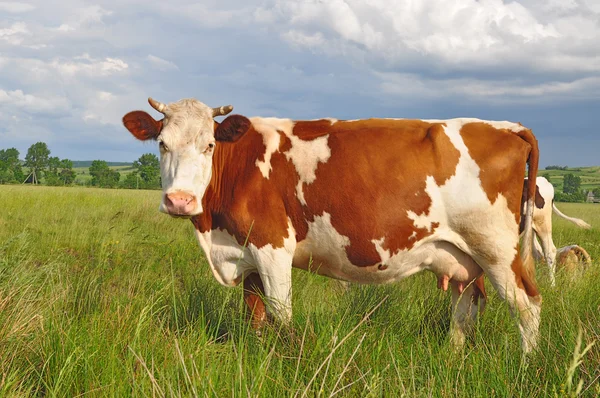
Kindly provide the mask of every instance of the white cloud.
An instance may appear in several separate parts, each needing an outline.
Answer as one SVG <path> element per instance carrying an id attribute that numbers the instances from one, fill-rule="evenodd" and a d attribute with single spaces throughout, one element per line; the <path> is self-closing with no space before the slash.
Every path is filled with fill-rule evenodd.
<path id="1" fill-rule="evenodd" d="M 57 29 L 58 31 L 67 32 L 76 30 L 76 29 L 68 24 L 61 24 Z"/>
<path id="2" fill-rule="evenodd" d="M 162 71 L 173 70 L 177 70 L 179 69 L 175 63 L 174 65 L 174 63 L 161 58 L 151 54 L 147 56 L 147 60 L 157 69 Z"/>
<path id="3" fill-rule="evenodd" d="M 125 144 L 130 138 L 121 125 L 121 116 L 132 109 L 150 109 L 144 100 L 150 95 L 166 102 L 192 96 L 214 106 L 232 102 L 239 113 L 301 117 L 405 115 L 419 103 L 435 103 L 430 116 L 436 117 L 441 105 L 456 111 L 458 104 L 466 104 L 464 117 L 475 107 L 492 110 L 515 103 L 521 108 L 551 103 L 575 107 L 579 102 L 600 100 L 600 2 L 596 0 L 317 0 L 201 1 L 146 2 L 140 12 L 140 0 L 102 1 L 94 5 L 84 0 L 64 0 L 57 2 L 30 0 L 26 3 L 0 1 L 0 136 L 16 138 L 16 134 L 38 136 L 42 132 L 57 131 L 56 142 L 71 137 L 99 151 L 99 130 L 108 152 L 111 143 Z"/>
<path id="4" fill-rule="evenodd" d="M 539 15 L 534 4 L 529 7 L 514 1 L 506 2 L 499 0 L 421 0 L 417 2 L 405 0 L 373 0 L 369 2 L 349 0 L 291 2 L 276 0 L 262 7 L 256 15 L 267 16 L 256 19 L 269 23 L 275 22 L 282 38 L 295 45 L 324 53 L 366 62 L 377 70 L 379 64 L 388 68 L 402 68 L 421 62 L 426 70 L 436 69 L 466 71 L 489 67 L 500 70 L 503 66 L 527 65 L 528 70 L 559 71 L 588 70 L 587 61 L 597 53 L 597 43 L 600 39 L 599 15 L 587 12 L 578 3 L 550 1 L 546 3 L 544 16 Z M 557 65 L 543 61 L 555 57 L 558 52 L 577 57 L 578 62 Z M 572 48 L 578 46 L 581 50 L 574 55 Z"/>
<path id="5" fill-rule="evenodd" d="M 381 91 L 385 93 L 406 98 L 439 99 L 454 97 L 460 97 L 473 100 L 484 100 L 494 103 L 527 103 L 533 100 L 537 102 L 555 101 L 558 97 L 564 100 L 583 99 L 593 99 L 600 100 L 600 77 L 593 77 L 578 79 L 570 81 L 555 82 L 533 83 L 518 79 L 496 81 L 471 78 L 448 79 L 442 80 L 429 79 L 410 74 L 383 73 L 378 75 L 382 82 L 380 86 Z"/>
<path id="6" fill-rule="evenodd" d="M 24 35 L 28 35 L 29 31 L 26 24 L 22 22 L 16 22 L 9 27 L 0 29 L 0 39 L 5 41 L 12 45 L 20 45 L 23 41 Z"/>
<path id="7" fill-rule="evenodd" d="M 63 112 L 69 109 L 70 105 L 68 99 L 62 97 L 50 95 L 41 95 L 25 94 L 21 89 L 9 91 L 0 89 L 0 103 L 2 103 L 4 108 L 17 108 L 29 113 Z"/>
<path id="8" fill-rule="evenodd" d="M 22 13 L 30 11 L 35 9 L 35 6 L 32 5 L 27 3 L 21 2 L 0 2 L 0 11 L 12 13 Z"/>
<path id="9" fill-rule="evenodd" d="M 82 74 L 92 77 L 108 76 L 109 75 L 126 71 L 130 67 L 127 63 L 120 59 L 116 58 L 107 57 L 103 59 L 95 59 L 86 54 L 80 57 L 76 57 L 72 60 L 67 60 L 55 59 L 49 65 L 61 74 L 67 76 Z"/>

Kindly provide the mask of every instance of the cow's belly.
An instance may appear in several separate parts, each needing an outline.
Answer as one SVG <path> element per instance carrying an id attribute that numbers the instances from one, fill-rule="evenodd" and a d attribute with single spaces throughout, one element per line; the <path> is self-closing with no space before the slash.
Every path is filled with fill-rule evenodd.
<path id="1" fill-rule="evenodd" d="M 322 241 L 307 239 L 298 243 L 294 256 L 293 267 L 304 269 L 325 276 L 357 283 L 364 283 L 383 284 L 397 281 L 424 270 L 432 271 L 441 280 L 445 279 L 450 282 L 469 283 L 483 272 L 478 264 L 470 256 L 459 249 L 453 244 L 445 241 L 432 239 L 409 250 L 396 253 L 376 264 L 365 266 L 358 266 L 350 262 L 343 248 L 327 245 Z"/>

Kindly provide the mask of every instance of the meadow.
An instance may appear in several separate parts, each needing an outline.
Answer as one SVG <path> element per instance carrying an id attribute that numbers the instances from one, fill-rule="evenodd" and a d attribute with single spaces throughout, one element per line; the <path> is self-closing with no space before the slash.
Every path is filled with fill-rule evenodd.
<path id="1" fill-rule="evenodd" d="M 85 166 L 72 167 L 76 174 L 75 185 L 83 185 L 90 184 L 92 177 L 89 173 L 89 165 L 86 164 L 92 162 L 81 162 L 81 161 L 77 163 L 85 163 Z M 130 173 L 135 170 L 132 164 L 122 164 L 116 165 L 109 163 L 109 168 L 118 171 L 120 174 L 120 181 L 125 181 L 126 175 Z"/>
<path id="2" fill-rule="evenodd" d="M 581 189 L 586 191 L 591 189 L 600 188 L 600 166 L 592 166 L 590 167 L 585 167 L 569 168 L 565 170 L 539 170 L 538 176 L 546 176 L 558 191 L 562 191 L 564 175 L 568 174 L 572 174 L 581 178 Z"/>
<path id="3" fill-rule="evenodd" d="M 600 204 L 557 204 L 564 213 L 589 221 L 595 229 L 584 231 L 561 219 L 554 219 L 554 239 L 557 247 L 578 243 L 594 258 L 592 266 L 575 274 L 557 273 L 557 288 L 551 288 L 545 266 L 538 265 L 538 280 L 543 296 L 541 338 L 538 350 L 522 361 L 518 329 L 507 308 L 488 283 L 488 306 L 477 324 L 476 333 L 462 352 L 454 352 L 449 343 L 450 295 L 437 289 L 435 275 L 425 272 L 394 285 L 342 287 L 337 281 L 294 270 L 293 321 L 290 327 L 269 326 L 259 335 L 250 329 L 244 315 L 242 289 L 221 287 L 214 279 L 197 244 L 189 221 L 170 218 L 157 212 L 161 191 L 152 191 L 16 186 L 0 186 L 0 397 L 48 396 L 53 397 L 201 396 L 228 397 L 338 396 L 343 397 L 529 397 L 572 396 L 580 384 L 581 396 L 600 396 Z"/>

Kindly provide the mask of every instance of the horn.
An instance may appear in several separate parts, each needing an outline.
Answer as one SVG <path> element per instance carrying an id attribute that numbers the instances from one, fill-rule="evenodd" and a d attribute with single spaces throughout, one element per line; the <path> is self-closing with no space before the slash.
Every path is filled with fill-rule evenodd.
<path id="1" fill-rule="evenodd" d="M 227 106 L 223 106 L 211 109 L 213 110 L 213 117 L 225 115 L 229 114 L 233 109 L 233 106 L 231 105 L 225 105 Z"/>
<path id="2" fill-rule="evenodd" d="M 156 110 L 164 114 L 166 112 L 167 106 L 166 104 L 159 102 L 149 97 L 148 100 L 149 104 Z"/>

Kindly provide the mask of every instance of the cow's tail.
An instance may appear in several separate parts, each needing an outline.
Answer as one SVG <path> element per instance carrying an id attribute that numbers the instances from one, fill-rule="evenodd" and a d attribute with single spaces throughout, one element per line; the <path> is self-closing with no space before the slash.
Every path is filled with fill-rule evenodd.
<path id="1" fill-rule="evenodd" d="M 591 229 L 591 225 L 584 221 L 578 218 L 570 217 L 561 212 L 555 205 L 554 202 L 552 204 L 554 213 L 561 217 L 562 218 L 567 220 L 575 224 L 581 228 L 587 229 Z"/>
<path id="2" fill-rule="evenodd" d="M 527 202 L 524 225 L 523 240 L 521 247 L 521 256 L 526 277 L 523 281 L 525 286 L 525 290 L 532 293 L 537 290 L 535 280 L 535 264 L 533 256 L 533 214 L 535 206 L 536 184 L 536 178 L 538 169 L 539 157 L 539 152 L 537 140 L 530 129 L 524 129 L 516 134 L 531 146 L 528 161 L 528 179 L 526 187 L 523 188 L 527 190 Z"/>

